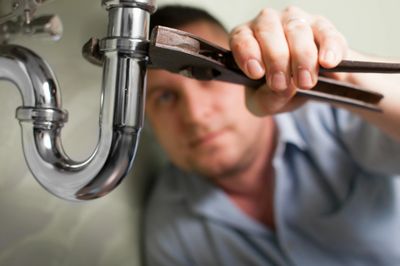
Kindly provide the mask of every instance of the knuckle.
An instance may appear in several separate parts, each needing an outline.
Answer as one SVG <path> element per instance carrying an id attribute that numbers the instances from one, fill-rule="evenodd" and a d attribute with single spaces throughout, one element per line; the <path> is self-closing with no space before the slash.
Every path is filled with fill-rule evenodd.
<path id="1" fill-rule="evenodd" d="M 260 17 L 264 17 L 275 16 L 277 13 L 277 11 L 271 8 L 264 8 L 260 11 L 258 16 Z"/>
<path id="2" fill-rule="evenodd" d="M 236 36 L 232 36 L 230 44 L 231 45 L 231 49 L 235 51 L 246 51 L 246 50 L 251 48 L 251 46 L 250 42 L 241 36 L 237 35 Z"/>
<path id="3" fill-rule="evenodd" d="M 292 5 L 288 5 L 288 6 L 284 8 L 283 12 L 288 14 L 301 12 L 301 9 L 296 6 Z"/>
<path id="4" fill-rule="evenodd" d="M 296 63 L 297 61 L 296 66 L 307 68 L 311 68 L 310 67 L 316 64 L 318 57 L 318 53 L 316 48 L 303 47 L 293 51 L 291 55 L 291 61 Z"/>
<path id="5" fill-rule="evenodd" d="M 267 35 L 280 33 L 278 32 L 282 30 L 282 28 L 280 18 L 276 16 L 269 16 L 255 21 L 250 25 L 252 31 L 254 35 L 262 35 L 267 34 Z"/>
<path id="6" fill-rule="evenodd" d="M 302 20 L 298 19 L 291 19 L 293 20 L 289 20 L 285 25 L 285 31 L 289 33 L 301 31 L 308 30 L 306 29 L 310 27 Z"/>
<path id="7" fill-rule="evenodd" d="M 235 27 L 231 30 L 229 36 L 230 34 L 230 38 L 232 38 L 232 36 L 237 35 L 240 30 L 241 26 L 237 26 Z"/>
<path id="8" fill-rule="evenodd" d="M 247 46 L 249 42 L 249 36 L 243 33 L 238 32 L 230 36 L 229 42 L 231 47 L 231 49 L 237 49 L 242 47 L 243 46 Z"/>
<path id="9" fill-rule="evenodd" d="M 257 59 L 257 53 L 253 52 L 255 51 L 254 46 L 251 41 L 247 41 L 244 40 L 240 41 L 231 42 L 231 47 L 230 47 L 234 57 L 237 61 L 237 63 L 241 66 L 243 66 L 248 59 L 256 57 Z"/>
<path id="10" fill-rule="evenodd" d="M 314 18 L 313 20 L 317 23 L 322 23 L 327 24 L 327 23 L 331 24 L 328 19 L 327 19 L 323 16 L 319 15 L 315 15 L 313 16 Z"/>
<path id="11" fill-rule="evenodd" d="M 256 38 L 268 39 L 269 38 L 274 37 L 277 31 L 274 27 L 268 27 L 264 25 L 260 24 L 256 24 L 258 25 L 254 25 L 254 34 Z"/>
<path id="12" fill-rule="evenodd" d="M 322 36 L 320 38 L 322 43 L 331 42 L 337 42 L 341 40 L 340 36 L 336 31 L 330 30 L 329 31 L 328 29 L 324 31 L 323 34 L 319 34 Z"/>
<path id="13" fill-rule="evenodd" d="M 274 53 L 269 55 L 268 58 L 268 66 L 269 64 L 271 68 L 283 68 L 284 71 L 284 69 L 288 63 L 289 57 L 290 57 L 289 52 L 289 51 L 284 50 L 280 50 L 278 51 L 274 51 Z"/>
<path id="14" fill-rule="evenodd" d="M 338 32 L 334 30 L 328 30 L 326 31 L 325 31 L 321 38 L 321 43 L 324 44 L 335 44 L 335 43 L 340 46 L 347 46 L 347 42 L 343 35 Z"/>
<path id="15" fill-rule="evenodd" d="M 326 20 L 322 19 L 318 19 L 314 21 L 313 25 L 312 25 L 315 30 L 320 33 L 328 32 L 329 33 L 337 32 L 336 28 L 334 27 L 332 23 L 331 23 Z"/>
<path id="16" fill-rule="evenodd" d="M 238 26 L 234 28 L 233 29 L 230 34 L 230 36 L 231 38 L 235 36 L 239 36 L 245 34 L 247 31 L 248 33 L 248 27 L 244 25 L 239 25 L 241 26 Z"/>
<path id="17" fill-rule="evenodd" d="M 237 53 L 248 50 L 245 48 L 248 48 L 248 44 L 245 42 L 234 42 L 233 44 L 232 42 L 231 48 L 234 53 Z"/>
<path id="18" fill-rule="evenodd" d="M 230 35 L 229 40 L 229 41 L 231 44 L 232 45 L 238 42 L 240 42 L 240 41 L 242 38 L 239 33 L 235 32 L 234 33 Z"/>
<path id="19" fill-rule="evenodd" d="M 303 49 L 299 49 L 297 56 L 300 60 L 308 61 L 308 62 L 312 61 L 316 61 L 318 55 L 316 47 L 304 47 Z"/>
<path id="20" fill-rule="evenodd" d="M 327 33 L 322 36 L 321 38 L 321 42 L 322 44 L 339 43 L 337 42 L 341 43 L 341 39 L 338 34 L 331 32 Z"/>

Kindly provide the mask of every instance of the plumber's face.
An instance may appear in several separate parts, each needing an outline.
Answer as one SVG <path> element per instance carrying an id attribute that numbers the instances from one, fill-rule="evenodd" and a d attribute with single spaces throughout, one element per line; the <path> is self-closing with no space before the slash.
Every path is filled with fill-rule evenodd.
<path id="1" fill-rule="evenodd" d="M 256 152 L 261 148 L 259 141 L 265 129 L 266 124 L 264 119 L 253 116 L 245 107 L 245 95 L 243 86 L 216 81 L 199 81 L 162 70 L 150 70 L 148 74 L 148 85 L 146 105 L 146 113 L 158 140 L 169 156 L 173 163 L 184 170 L 198 173 L 213 178 L 231 174 L 248 164 Z M 207 22 L 197 22 L 184 26 L 179 29 L 192 33 L 223 47 L 228 47 L 228 36 L 223 30 Z"/>

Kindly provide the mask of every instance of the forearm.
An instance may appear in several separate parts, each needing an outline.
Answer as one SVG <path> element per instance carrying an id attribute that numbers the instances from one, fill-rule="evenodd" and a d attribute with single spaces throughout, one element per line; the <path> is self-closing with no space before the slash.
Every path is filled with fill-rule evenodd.
<path id="1" fill-rule="evenodd" d="M 338 78 L 344 81 L 352 83 L 364 88 L 378 92 L 384 95 L 384 98 L 380 101 L 379 106 L 382 110 L 382 113 L 369 111 L 351 107 L 344 107 L 359 115 L 369 122 L 375 125 L 389 135 L 399 141 L 400 141 L 400 74 L 376 74 L 352 73 L 351 74 L 339 75 Z M 353 60 L 370 61 L 389 61 L 386 59 L 381 59 L 374 57 L 365 56 L 354 52 L 350 52 L 348 58 Z"/>

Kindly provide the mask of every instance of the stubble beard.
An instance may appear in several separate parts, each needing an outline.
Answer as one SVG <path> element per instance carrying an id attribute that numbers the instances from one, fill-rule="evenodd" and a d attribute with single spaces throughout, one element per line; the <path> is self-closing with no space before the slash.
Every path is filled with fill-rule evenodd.
<path id="1" fill-rule="evenodd" d="M 260 154 L 260 146 L 257 141 L 252 141 L 249 145 L 239 152 L 239 155 L 227 162 L 223 160 L 220 162 L 210 162 L 216 165 L 203 164 L 199 163 L 196 159 L 189 161 L 190 167 L 195 174 L 202 176 L 212 181 L 225 180 L 231 178 L 236 177 L 246 172 L 252 165 L 252 164 Z"/>

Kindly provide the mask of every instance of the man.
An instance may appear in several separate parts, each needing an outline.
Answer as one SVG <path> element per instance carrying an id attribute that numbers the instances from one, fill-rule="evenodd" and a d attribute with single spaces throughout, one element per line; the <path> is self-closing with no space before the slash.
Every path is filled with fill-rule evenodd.
<path id="1" fill-rule="evenodd" d="M 297 8 L 290 7 L 281 12 L 265 8 L 254 20 L 235 28 L 229 36 L 219 22 L 200 10 L 185 7 L 173 6 L 160 9 L 152 18 L 153 23 L 177 28 L 192 33 L 217 44 L 231 49 L 240 68 L 250 77 L 256 79 L 266 75 L 266 84 L 257 90 L 245 89 L 241 86 L 215 81 L 198 81 L 161 70 L 149 70 L 146 113 L 158 140 L 168 155 L 172 163 L 157 181 L 146 209 L 145 228 L 145 252 L 148 265 L 355 265 L 400 265 L 400 181 L 397 177 L 400 173 L 400 92 L 397 88 L 400 80 L 399 75 L 385 76 L 374 74 L 331 74 L 332 77 L 383 93 L 385 97 L 380 104 L 383 114 L 348 107 L 340 108 L 310 101 L 305 104 L 296 103 L 295 88 L 310 89 L 316 84 L 319 66 L 334 67 L 344 58 L 369 59 L 350 50 L 342 36 L 329 21 L 322 17 L 312 16 Z"/>

